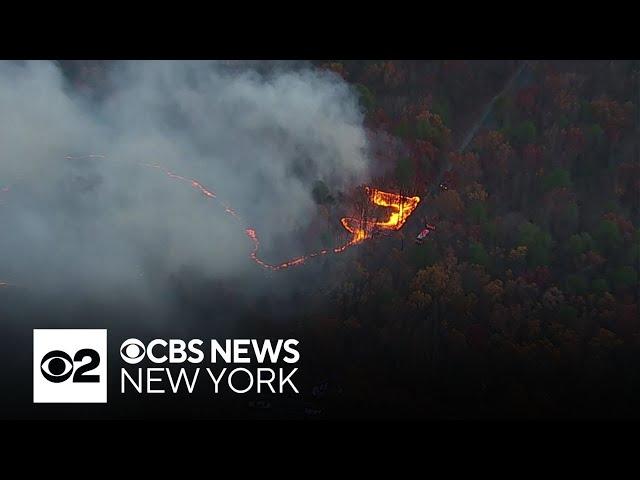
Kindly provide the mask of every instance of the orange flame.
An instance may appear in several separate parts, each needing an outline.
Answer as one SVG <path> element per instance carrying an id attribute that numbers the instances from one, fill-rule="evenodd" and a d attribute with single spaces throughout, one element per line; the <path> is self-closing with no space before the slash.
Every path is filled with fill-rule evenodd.
<path id="1" fill-rule="evenodd" d="M 415 209 L 420 201 L 420 197 L 416 196 L 408 197 L 397 194 L 385 192 L 372 188 L 366 186 L 366 190 L 372 202 L 376 205 L 393 208 L 390 216 L 385 222 L 376 222 L 376 227 L 383 229 L 387 229 L 400 230 L 408 218 Z"/>
<path id="2" fill-rule="evenodd" d="M 420 201 L 418 196 L 408 197 L 397 194 L 386 192 L 370 187 L 365 187 L 369 200 L 376 205 L 391 208 L 390 217 L 383 221 L 346 217 L 341 219 L 341 224 L 352 236 L 348 242 L 332 249 L 325 249 L 297 257 L 278 264 L 270 264 L 258 258 L 259 240 L 255 229 L 247 227 L 245 233 L 253 243 L 253 249 L 250 254 L 250 258 L 264 268 L 275 271 L 285 269 L 303 264 L 309 259 L 330 253 L 341 253 L 353 246 L 359 244 L 372 237 L 377 230 L 400 230 Z M 240 216 L 229 206 L 220 201 L 214 192 L 208 189 L 195 179 L 190 179 L 174 173 L 161 165 L 140 162 L 141 165 L 160 170 L 170 178 L 190 184 L 192 188 L 196 189 L 205 197 L 218 200 L 228 214 L 238 221 L 241 221 Z M 91 154 L 82 156 L 65 155 L 66 160 L 106 159 L 104 154 Z M 5 186 L 0 189 L 0 194 L 5 194 L 10 191 L 11 186 Z M 0 288 L 5 288 L 13 285 L 5 281 L 0 281 Z"/>
<path id="3" fill-rule="evenodd" d="M 370 201 L 376 205 L 390 208 L 391 212 L 388 218 L 382 221 L 347 217 L 341 219 L 341 224 L 352 236 L 348 242 L 332 249 L 324 249 L 305 255 L 299 256 L 278 264 L 270 264 L 258 258 L 259 241 L 255 228 L 245 227 L 245 233 L 253 243 L 253 248 L 250 254 L 250 258 L 264 268 L 275 271 L 285 269 L 303 264 L 308 259 L 331 253 L 337 254 L 372 237 L 375 232 L 381 230 L 400 230 L 408 218 L 418 205 L 420 197 L 408 197 L 397 194 L 386 192 L 370 187 L 365 187 Z M 204 186 L 196 180 L 179 175 L 161 165 L 140 162 L 142 166 L 158 169 L 170 178 L 187 183 L 207 198 L 217 200 L 230 216 L 242 223 L 240 216 L 229 206 L 219 200 L 215 193 Z M 68 155 L 64 158 L 71 160 L 105 158 L 105 155 L 89 155 L 78 157 Z M 11 285 L 6 282 L 0 282 L 0 288 Z M 2 188 L 3 193 L 9 188 Z"/>
<path id="4" fill-rule="evenodd" d="M 279 270 L 303 264 L 307 259 L 326 254 L 330 252 L 339 253 L 372 237 L 377 230 L 400 230 L 408 218 L 415 209 L 420 201 L 420 196 L 408 197 L 397 194 L 382 191 L 374 188 L 366 187 L 366 191 L 371 202 L 378 206 L 389 207 L 392 211 L 388 219 L 382 221 L 345 217 L 340 220 L 345 230 L 352 234 L 352 238 L 345 244 L 329 250 L 322 250 L 298 257 L 276 265 L 269 264 L 261 260 L 257 255 L 259 243 L 255 230 L 250 228 L 244 230 L 254 244 L 254 248 L 250 256 L 257 263 L 265 268 L 273 270 Z"/>
<path id="5" fill-rule="evenodd" d="M 278 264 L 269 264 L 258 257 L 259 243 L 257 232 L 253 228 L 245 227 L 245 233 L 253 243 L 253 248 L 250 254 L 251 259 L 264 268 L 274 271 L 285 269 L 303 264 L 309 259 L 330 253 L 340 253 L 355 245 L 359 244 L 372 237 L 377 230 L 400 230 L 408 218 L 415 209 L 420 201 L 420 196 L 409 197 L 383 191 L 369 187 L 365 187 L 370 201 L 376 205 L 391 208 L 391 215 L 385 221 L 371 220 L 363 220 L 347 217 L 341 219 L 341 224 L 352 236 L 348 242 L 332 249 L 324 249 L 294 258 Z M 158 164 L 142 164 L 163 171 L 168 177 L 188 183 L 206 197 L 220 201 L 226 212 L 240 222 L 240 216 L 230 207 L 219 200 L 214 192 L 208 189 L 196 180 L 190 179 L 176 174 Z"/>
<path id="6" fill-rule="evenodd" d="M 409 197 L 383 191 L 369 187 L 365 187 L 369 199 L 373 204 L 392 209 L 388 219 L 382 221 L 347 217 L 341 219 L 341 224 L 352 236 L 348 242 L 332 249 L 325 249 L 290 259 L 279 264 L 270 264 L 258 258 L 259 240 L 255 229 L 246 227 L 245 233 L 253 243 L 253 248 L 249 257 L 264 268 L 276 271 L 303 264 L 308 259 L 331 253 L 337 254 L 372 237 L 377 230 L 400 230 L 420 201 L 420 196 Z M 195 179 L 190 179 L 177 174 L 158 164 L 140 163 L 145 166 L 158 169 L 170 178 L 190 184 L 192 188 L 196 189 L 205 197 L 218 200 L 228 214 L 238 221 L 241 221 L 240 216 L 229 206 L 220 201 L 214 192 L 208 189 Z M 69 160 L 106 158 L 101 153 L 76 157 L 68 155 L 64 158 Z M 0 288 L 10 286 L 7 282 L 0 281 Z M 6 193 L 10 187 L 3 187 L 0 193 Z"/>
<path id="7" fill-rule="evenodd" d="M 270 264 L 257 257 L 260 244 L 255 228 L 245 227 L 245 233 L 253 243 L 253 249 L 249 255 L 252 260 L 264 268 L 271 270 L 280 270 L 301 265 L 309 259 L 330 253 L 341 253 L 353 246 L 359 244 L 372 237 L 377 230 L 400 230 L 418 205 L 421 197 L 407 197 L 394 193 L 385 192 L 371 187 L 364 187 L 369 198 L 373 204 L 391 209 L 391 213 L 387 219 L 381 221 L 377 219 L 370 220 L 347 217 L 339 219 L 342 225 L 351 235 L 351 239 L 346 243 L 330 249 L 325 249 L 297 257 L 278 264 Z M 148 163 L 140 163 L 145 166 L 158 169 L 170 178 L 187 183 L 207 198 L 216 200 L 221 204 L 225 211 L 237 221 L 243 223 L 237 212 L 217 198 L 216 194 L 194 179 L 190 179 L 174 173 L 161 165 Z M 73 157 L 68 154 L 65 158 L 71 160 L 87 158 L 105 158 L 105 155 L 88 155 L 81 157 Z M 0 282 L 0 288 L 10 286 L 8 282 Z M 0 192 L 7 192 L 10 187 L 4 187 Z"/>
<path id="8" fill-rule="evenodd" d="M 390 216 L 385 221 L 349 218 L 341 218 L 342 226 L 353 235 L 350 245 L 360 243 L 373 236 L 374 232 L 381 230 L 400 230 L 408 218 L 415 209 L 420 201 L 420 197 L 416 196 L 412 197 L 408 197 L 397 194 L 386 192 L 370 187 L 365 187 L 370 201 L 376 205 L 392 209 Z"/>

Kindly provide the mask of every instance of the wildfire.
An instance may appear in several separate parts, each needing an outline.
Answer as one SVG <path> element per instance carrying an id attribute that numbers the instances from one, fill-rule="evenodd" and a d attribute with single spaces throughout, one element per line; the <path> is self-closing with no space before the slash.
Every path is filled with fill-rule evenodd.
<path id="1" fill-rule="evenodd" d="M 303 264 L 309 259 L 331 253 L 338 254 L 373 237 L 377 231 L 386 230 L 399 231 L 420 201 L 420 197 L 415 196 L 409 197 L 383 191 L 370 187 L 365 188 L 369 201 L 375 205 L 391 209 L 389 216 L 383 220 L 376 219 L 346 217 L 341 219 L 341 223 L 345 230 L 351 234 L 351 238 L 345 243 L 331 249 L 325 249 L 299 256 L 278 264 L 270 264 L 259 258 L 258 253 L 260 244 L 257 232 L 253 228 L 245 227 L 246 236 L 253 242 L 253 248 L 250 254 L 250 258 L 259 265 L 266 269 L 276 271 L 285 269 Z M 196 180 L 179 175 L 159 164 L 141 163 L 141 165 L 159 170 L 171 179 L 183 182 L 200 192 L 205 198 L 217 200 L 227 213 L 240 223 L 245 224 L 236 211 L 219 199 L 215 193 Z M 106 158 L 105 155 L 96 154 L 75 157 L 68 155 L 64 158 L 71 160 Z M 6 282 L 0 282 L 0 288 L 11 285 Z M 5 187 L 0 191 L 5 193 L 9 189 Z"/>
<path id="2" fill-rule="evenodd" d="M 245 227 L 245 233 L 254 245 L 250 254 L 250 258 L 259 265 L 266 269 L 276 271 L 285 269 L 303 264 L 309 259 L 331 253 L 340 253 L 355 245 L 359 244 L 372 237 L 377 230 L 400 230 L 408 218 L 415 209 L 420 201 L 418 196 L 409 197 L 383 191 L 369 187 L 365 187 L 369 199 L 373 204 L 392 209 L 389 217 L 383 221 L 346 217 L 341 219 L 341 224 L 352 236 L 348 242 L 332 249 L 325 249 L 299 256 L 278 264 L 270 264 L 259 258 L 258 253 L 260 244 L 257 232 L 252 227 Z M 215 193 L 204 186 L 196 180 L 179 175 L 158 164 L 143 163 L 144 166 L 159 169 L 170 178 L 187 183 L 207 198 L 218 200 L 227 213 L 238 221 L 243 222 L 235 210 L 218 199 Z"/>
<path id="3" fill-rule="evenodd" d="M 358 219 L 349 217 L 340 219 L 343 227 L 353 235 L 352 239 L 352 243 L 359 243 L 369 238 L 378 230 L 400 230 L 408 218 L 415 209 L 420 201 L 420 196 L 408 197 L 397 194 L 386 192 L 370 187 L 365 187 L 369 199 L 373 204 L 391 209 L 391 213 L 387 219 L 382 221 L 375 219 Z"/>
<path id="4" fill-rule="evenodd" d="M 355 245 L 359 244 L 372 237 L 375 232 L 381 230 L 400 230 L 408 218 L 415 209 L 420 201 L 418 196 L 409 197 L 383 191 L 370 187 L 365 187 L 369 199 L 373 204 L 392 209 L 389 217 L 382 221 L 375 219 L 359 219 L 347 217 L 341 219 L 341 224 L 351 235 L 351 239 L 346 243 L 331 249 L 325 249 L 293 258 L 278 264 L 270 264 L 259 258 L 258 254 L 260 243 L 256 230 L 250 227 L 245 227 L 245 233 L 254 245 L 249 257 L 259 265 L 266 269 L 276 271 L 285 269 L 303 264 L 309 259 L 331 253 L 340 253 Z M 218 200 L 227 213 L 240 222 L 240 216 L 229 206 L 219 200 L 214 192 L 208 189 L 196 180 L 186 178 L 173 172 L 158 164 L 142 164 L 149 167 L 159 169 L 169 177 L 189 184 L 207 198 Z"/>
<path id="5" fill-rule="evenodd" d="M 397 230 L 401 229 L 408 218 L 415 209 L 420 201 L 420 197 L 416 196 L 408 197 L 397 194 L 381 191 L 370 187 L 366 187 L 367 194 L 372 202 L 377 205 L 393 209 L 390 216 L 385 222 L 375 222 L 376 228 Z"/>

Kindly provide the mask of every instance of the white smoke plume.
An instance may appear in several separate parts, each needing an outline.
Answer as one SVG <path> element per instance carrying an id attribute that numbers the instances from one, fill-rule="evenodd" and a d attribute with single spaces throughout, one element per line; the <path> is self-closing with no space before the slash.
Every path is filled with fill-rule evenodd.
<path id="1" fill-rule="evenodd" d="M 214 201 L 209 201 L 185 183 L 176 183 L 158 170 L 140 166 L 144 163 L 160 164 L 185 177 L 194 178 L 212 190 L 260 234 L 264 255 L 277 262 L 304 252 L 296 248 L 299 232 L 309 223 L 316 208 L 311 195 L 313 182 L 322 180 L 337 190 L 368 180 L 368 146 L 358 101 L 352 89 L 340 78 L 307 65 L 243 64 L 170 61 L 133 61 L 110 64 L 99 100 L 89 98 L 70 85 L 59 65 L 53 62 L 0 62 L 0 108 L 3 112 L 0 130 L 0 187 L 10 186 L 10 190 L 0 194 L 0 279 L 38 290 L 70 295 L 83 293 L 103 298 L 122 292 L 153 298 L 162 294 L 163 279 L 182 268 L 196 267 L 211 277 L 239 276 L 262 273 L 248 257 L 252 245 L 239 225 Z M 103 154 L 105 158 L 81 158 L 89 154 Z"/>

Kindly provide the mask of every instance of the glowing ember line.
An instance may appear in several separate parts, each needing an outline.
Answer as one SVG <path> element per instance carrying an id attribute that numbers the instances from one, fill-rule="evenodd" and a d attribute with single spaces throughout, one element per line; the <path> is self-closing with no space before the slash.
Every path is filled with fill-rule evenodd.
<path id="1" fill-rule="evenodd" d="M 332 249 L 324 249 L 294 258 L 278 264 L 270 264 L 259 258 L 258 253 L 260 244 L 257 233 L 253 228 L 245 227 L 245 233 L 254 245 L 249 257 L 259 265 L 266 269 L 277 271 L 304 264 L 308 259 L 332 253 L 338 254 L 372 237 L 376 230 L 400 230 L 408 218 L 415 209 L 420 201 L 419 197 L 407 197 L 397 194 L 385 192 L 374 188 L 366 187 L 366 191 L 371 202 L 379 206 L 391 208 L 392 212 L 387 220 L 383 221 L 359 220 L 351 218 L 342 218 L 341 222 L 343 226 L 352 236 L 348 242 Z M 189 179 L 173 172 L 159 164 L 142 163 L 143 165 L 160 170 L 170 178 L 190 184 L 195 189 L 208 198 L 217 199 L 226 212 L 240 222 L 240 216 L 229 206 L 219 200 L 214 192 L 208 189 L 195 179 Z"/>
<path id="2" fill-rule="evenodd" d="M 340 247 L 330 250 L 325 249 L 305 255 L 300 256 L 278 264 L 270 264 L 265 262 L 258 257 L 257 254 L 259 247 L 259 240 L 254 229 L 248 228 L 244 231 L 254 244 L 254 247 L 250 255 L 250 258 L 263 267 L 270 270 L 276 271 L 303 264 L 308 259 L 327 254 L 331 252 L 336 253 L 343 251 L 353 243 L 350 242 Z"/>
<path id="3" fill-rule="evenodd" d="M 259 265 L 267 269 L 275 271 L 284 269 L 303 264 L 308 259 L 327 254 L 331 252 L 335 253 L 339 253 L 362 240 L 355 237 L 346 244 L 331 250 L 326 249 L 300 256 L 278 264 L 269 264 L 258 257 L 259 241 L 256 230 L 247 226 L 244 231 L 253 244 L 253 249 L 250 254 L 250 258 Z M 196 180 L 187 178 L 180 175 L 176 174 L 163 166 L 158 164 L 150 164 L 146 163 L 144 165 L 161 171 L 170 178 L 188 183 L 193 188 L 197 190 L 207 198 L 217 199 L 216 193 L 208 189 Z M 227 213 L 239 221 L 241 217 L 229 206 L 220 201 L 220 203 Z"/>
<path id="4" fill-rule="evenodd" d="M 370 201 L 376 205 L 391 208 L 390 217 L 383 221 L 346 217 L 341 219 L 341 224 L 351 235 L 351 239 L 344 244 L 330 249 L 324 249 L 294 258 L 278 264 L 270 264 L 257 257 L 260 244 L 255 228 L 245 227 L 245 233 L 254 245 L 250 254 L 250 258 L 259 265 L 266 269 L 274 271 L 285 269 L 303 264 L 306 260 L 331 253 L 336 254 L 344 252 L 349 248 L 359 244 L 372 237 L 377 230 L 400 230 L 420 201 L 419 197 L 407 197 L 397 194 L 386 192 L 366 186 L 366 191 Z M 218 200 L 226 213 L 241 222 L 240 216 L 228 205 L 219 200 L 214 192 L 207 188 L 198 181 L 176 174 L 162 165 L 140 162 L 141 165 L 159 170 L 172 179 L 187 183 L 207 198 Z M 107 158 L 103 154 L 92 154 L 78 157 L 67 155 L 65 159 L 73 160 L 83 159 Z M 0 288 L 11 285 L 6 282 L 0 282 Z M 0 193 L 8 191 L 10 187 L 5 187 L 0 190 Z"/>
<path id="5" fill-rule="evenodd" d="M 300 265 L 313 258 L 331 253 L 338 254 L 372 237 L 375 230 L 400 230 L 409 216 L 415 209 L 420 200 L 420 197 L 407 197 L 366 187 L 366 191 L 371 202 L 377 205 L 391 208 L 392 212 L 387 220 L 383 221 L 359 220 L 347 217 L 341 219 L 342 225 L 352 236 L 348 242 L 332 249 L 325 249 L 299 256 L 278 264 L 270 264 L 259 258 L 258 253 L 260 244 L 257 232 L 252 227 L 245 227 L 246 236 L 253 242 L 253 248 L 250 254 L 250 258 L 259 265 L 266 269 L 277 271 Z M 206 197 L 218 200 L 227 213 L 239 221 L 241 217 L 229 206 L 219 200 L 214 192 L 208 189 L 195 179 L 189 179 L 173 172 L 161 165 L 144 163 L 143 165 L 160 170 L 170 178 L 188 183 Z"/>

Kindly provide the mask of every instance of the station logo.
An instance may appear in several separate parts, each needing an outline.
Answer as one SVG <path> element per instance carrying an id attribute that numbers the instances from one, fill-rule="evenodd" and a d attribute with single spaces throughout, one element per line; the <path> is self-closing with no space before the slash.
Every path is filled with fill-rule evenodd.
<path id="1" fill-rule="evenodd" d="M 107 329 L 33 329 L 33 403 L 107 403 Z"/>
<path id="2" fill-rule="evenodd" d="M 266 394 L 300 393 L 293 379 L 298 370 L 297 364 L 300 360 L 299 341 L 295 339 L 200 339 L 157 338 L 145 341 L 130 337 L 120 344 L 119 350 L 121 362 L 119 366 L 120 395 L 193 394 L 198 386 L 199 393 L 214 395 L 226 392 L 234 394 Z M 107 329 L 34 329 L 33 334 L 33 403 L 107 403 Z"/>

